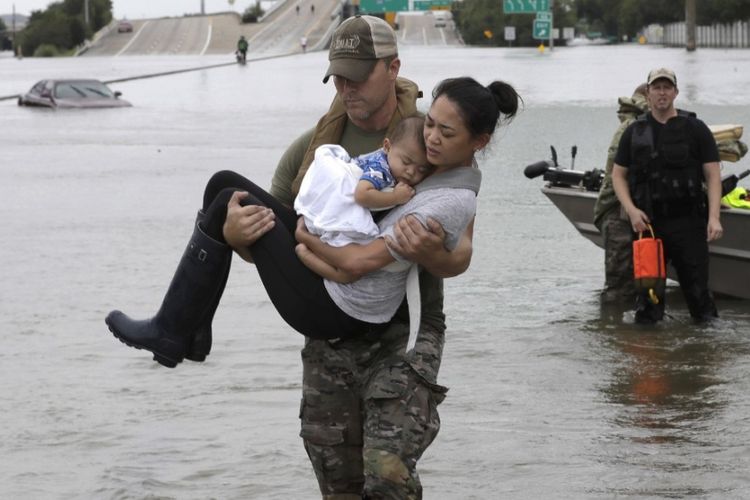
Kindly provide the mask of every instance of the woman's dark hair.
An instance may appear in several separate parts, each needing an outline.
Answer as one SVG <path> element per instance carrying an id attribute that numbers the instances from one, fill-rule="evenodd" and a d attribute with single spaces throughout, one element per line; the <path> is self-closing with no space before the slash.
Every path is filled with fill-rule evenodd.
<path id="1" fill-rule="evenodd" d="M 495 81 L 486 86 L 481 85 L 471 77 L 460 77 L 442 80 L 432 92 L 433 101 L 441 96 L 445 96 L 458 107 L 471 134 L 475 136 L 485 133 L 492 134 L 503 116 L 502 121 L 510 122 L 515 115 L 522 99 L 511 85 L 501 81 Z"/>

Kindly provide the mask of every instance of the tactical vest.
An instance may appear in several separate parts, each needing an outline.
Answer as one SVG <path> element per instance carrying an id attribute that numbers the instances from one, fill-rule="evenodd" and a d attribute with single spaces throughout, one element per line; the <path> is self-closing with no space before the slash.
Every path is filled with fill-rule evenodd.
<path id="1" fill-rule="evenodd" d="M 641 115 L 635 122 L 631 144 L 631 164 L 628 170 L 628 179 L 631 196 L 635 204 L 652 218 L 656 215 L 685 215 L 689 213 L 696 213 L 703 209 L 704 203 L 702 163 L 691 154 L 692 121 L 696 117 L 695 113 L 678 110 L 678 115 L 668 120 L 661 130 L 658 140 L 658 144 L 654 144 L 653 130 L 648 118 L 648 114 Z"/>

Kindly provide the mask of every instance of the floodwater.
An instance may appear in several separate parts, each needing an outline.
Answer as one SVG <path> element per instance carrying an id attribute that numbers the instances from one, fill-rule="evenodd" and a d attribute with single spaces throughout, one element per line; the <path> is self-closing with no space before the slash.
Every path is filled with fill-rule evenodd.
<path id="1" fill-rule="evenodd" d="M 214 323 L 214 350 L 205 364 L 186 362 L 172 371 L 152 362 L 146 353 L 125 347 L 110 335 L 102 319 L 114 307 L 143 318 L 156 310 L 188 238 L 205 181 L 217 169 L 234 169 L 266 186 L 285 146 L 325 111 L 334 89 L 321 84 L 327 54 L 308 54 L 112 85 L 135 104 L 131 109 L 60 111 L 18 108 L 13 100 L 0 101 L 0 214 L 4 238 L 0 250 L 0 499 L 316 499 L 317 487 L 298 434 L 302 338 L 278 319 L 251 267 L 237 259 Z M 747 123 L 750 112 L 750 52 L 700 49 L 696 52 L 648 47 L 588 47 L 550 51 L 405 47 L 401 71 L 429 91 L 443 77 L 469 74 L 484 82 L 500 77 L 517 86 L 526 108 L 480 160 L 484 173 L 471 270 L 446 282 L 447 343 L 439 381 L 452 389 L 440 408 L 443 424 L 438 438 L 419 462 L 426 499 L 537 499 L 682 498 L 737 499 L 750 498 L 750 303 L 719 298 L 720 320 L 708 326 L 692 326 L 678 290 L 670 289 L 667 321 L 653 328 L 632 325 L 632 313 L 600 309 L 597 296 L 603 281 L 603 252 L 580 236 L 540 192 L 541 180 L 522 176 L 524 165 L 548 157 L 551 143 L 567 165 L 571 145 L 578 145 L 577 168 L 601 167 L 615 125 L 616 97 L 629 94 L 652 66 L 671 65 L 680 79 L 679 106 L 695 110 L 709 123 Z M 24 92 L 38 79 L 54 76 L 91 76 L 106 80 L 221 62 L 221 58 L 130 58 L 39 60 L 0 57 L 0 96 Z M 727 173 L 750 168 L 748 158 L 723 166 Z"/>

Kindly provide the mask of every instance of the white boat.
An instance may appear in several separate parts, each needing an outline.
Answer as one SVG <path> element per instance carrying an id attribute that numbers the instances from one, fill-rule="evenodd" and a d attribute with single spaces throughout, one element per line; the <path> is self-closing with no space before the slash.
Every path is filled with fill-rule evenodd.
<path id="1" fill-rule="evenodd" d="M 709 288 L 715 293 L 750 300 L 750 209 L 723 208 L 721 214 L 723 237 L 709 244 Z M 557 167 L 551 162 L 541 162 L 527 167 L 525 174 L 530 178 L 543 175 L 545 183 L 541 190 L 574 226 L 580 234 L 603 249 L 603 239 L 593 221 L 594 215 L 594 206 L 603 175 L 602 171 L 597 169 L 586 171 L 568 170 Z M 674 269 L 668 268 L 668 277 L 676 280 Z"/>

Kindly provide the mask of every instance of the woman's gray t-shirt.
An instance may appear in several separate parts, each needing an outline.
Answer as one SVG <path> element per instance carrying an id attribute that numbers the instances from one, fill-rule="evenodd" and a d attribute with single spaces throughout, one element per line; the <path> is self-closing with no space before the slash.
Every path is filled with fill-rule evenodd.
<path id="1" fill-rule="evenodd" d="M 399 271 L 391 271 L 386 268 L 369 273 L 353 283 L 345 284 L 325 280 L 325 286 L 332 299 L 344 312 L 353 317 L 371 323 L 385 323 L 392 318 L 404 298 L 409 265 L 403 265 Z M 415 215 L 425 226 L 428 216 L 440 223 L 446 234 L 445 245 L 447 250 L 455 249 L 462 235 L 476 213 L 476 193 L 468 188 L 444 187 L 437 187 L 419 192 L 408 202 L 391 210 L 378 224 L 381 232 L 380 237 L 393 235 L 393 227 L 397 220 L 406 215 Z M 389 249 L 396 261 L 407 264 L 410 262 Z"/>

